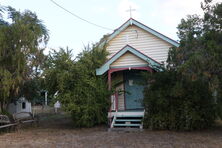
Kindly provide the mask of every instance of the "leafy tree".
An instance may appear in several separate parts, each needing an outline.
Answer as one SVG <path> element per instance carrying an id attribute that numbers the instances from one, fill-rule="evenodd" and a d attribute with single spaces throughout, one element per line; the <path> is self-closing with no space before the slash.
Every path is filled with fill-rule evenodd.
<path id="1" fill-rule="evenodd" d="M 8 7 L 3 11 L 8 13 L 8 20 L 4 20 L 3 18 L 0 18 L 1 22 L 0 29 L 0 68 L 3 73 L 1 76 L 0 85 L 2 88 L 0 94 L 3 94 L 4 98 L 1 98 L 1 104 L 1 109 L 6 104 L 19 95 L 21 89 L 26 81 L 31 79 L 35 76 L 39 74 L 41 70 L 40 71 L 41 60 L 43 56 L 43 51 L 48 40 L 47 30 L 40 20 L 37 18 L 36 14 L 32 13 L 33 12 L 27 10 L 22 13 L 10 7 Z"/>
<path id="2" fill-rule="evenodd" d="M 193 80 L 202 79 L 208 81 L 208 85 L 211 92 L 216 95 L 218 105 L 218 109 L 222 107 L 221 100 L 222 100 L 220 92 L 222 88 L 220 84 L 221 84 L 222 78 L 221 74 L 222 72 L 222 24 L 222 3 L 218 3 L 214 5 L 210 4 L 212 0 L 205 0 L 205 3 L 202 3 L 201 6 L 204 12 L 204 17 L 202 18 L 196 15 L 190 16 L 186 19 L 182 19 L 181 23 L 178 27 L 178 35 L 180 39 L 180 47 L 171 51 L 175 55 L 170 54 L 171 59 L 171 63 L 174 63 L 174 65 L 177 65 L 177 70 L 185 76 Z M 218 116 L 222 113 L 218 112 Z"/>
<path id="3" fill-rule="evenodd" d="M 218 79 L 221 79 L 222 65 L 222 32 L 222 3 L 214 5 L 210 4 L 212 0 L 205 0 L 205 4 L 202 3 L 202 8 L 204 12 L 204 17 L 202 18 L 196 15 L 189 15 L 186 19 L 182 19 L 178 27 L 178 35 L 180 39 L 180 47 L 177 49 L 174 48 L 171 52 L 172 53 L 174 52 L 174 55 L 170 54 L 170 58 L 169 63 L 173 63 L 181 73 L 189 77 L 194 80 L 202 77 L 209 80 L 209 84 L 212 90 L 217 89 L 219 83 Z"/>
<path id="4" fill-rule="evenodd" d="M 51 52 L 50 53 L 47 60 L 46 61 L 45 66 L 46 70 L 44 71 L 44 75 L 45 79 L 44 80 L 45 88 L 49 93 L 51 96 L 49 97 L 53 97 L 53 96 L 58 90 L 61 94 L 64 90 L 65 84 L 68 77 L 75 65 L 75 61 L 73 60 L 72 59 L 72 50 L 71 50 L 68 48 L 65 49 L 61 48 L 60 49 L 57 53 L 56 49 Z"/>
<path id="5" fill-rule="evenodd" d="M 52 96 L 57 90 L 59 95 L 55 98 L 60 100 L 66 112 L 71 112 L 75 127 L 91 127 L 98 124 L 105 123 L 107 119 L 108 100 L 109 92 L 107 88 L 106 82 L 104 78 L 96 76 L 95 69 L 102 65 L 105 62 L 107 54 L 105 50 L 93 45 L 93 47 L 87 46 L 83 52 L 79 54 L 75 60 L 72 60 L 71 50 L 67 49 L 66 50 L 61 48 L 59 52 L 54 51 L 54 52 L 50 54 L 48 61 L 48 68 L 45 72 L 45 79 L 47 88 Z"/>
<path id="6" fill-rule="evenodd" d="M 0 95 L 1 109 L 5 108 L 5 105 L 7 101 L 10 94 L 8 93 L 10 93 L 10 89 L 13 83 L 12 78 L 11 73 L 8 72 L 8 71 L 1 68 L 0 71 Z"/>
<path id="7" fill-rule="evenodd" d="M 221 75 L 222 71 L 222 13 L 222 3 L 218 3 L 212 6 L 211 0 L 205 0 L 205 3 L 202 3 L 201 6 L 204 12 L 204 17 L 202 18 L 197 15 L 188 15 L 187 19 L 182 19 L 180 24 L 178 26 L 178 35 L 180 39 L 180 46 L 177 48 L 172 48 L 169 53 L 167 69 L 163 72 L 150 77 L 148 79 L 150 83 L 145 90 L 145 100 L 144 100 L 146 111 L 144 123 L 146 127 L 150 128 L 165 129 L 176 129 L 189 130 L 206 128 L 212 125 L 217 117 L 222 115 L 222 99 L 221 88 L 222 79 Z"/>

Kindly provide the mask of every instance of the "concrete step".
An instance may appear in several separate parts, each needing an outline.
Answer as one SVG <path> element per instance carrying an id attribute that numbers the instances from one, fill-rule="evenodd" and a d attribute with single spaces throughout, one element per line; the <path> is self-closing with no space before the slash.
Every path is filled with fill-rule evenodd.
<path id="1" fill-rule="evenodd" d="M 119 126 L 126 127 L 140 127 L 142 125 L 140 124 L 116 124 L 116 123 L 112 126 L 116 127 L 114 126 L 118 126 L 121 127 Z"/>
<path id="2" fill-rule="evenodd" d="M 110 128 L 109 127 L 108 132 L 141 132 L 144 130 L 140 128 L 128 128 L 120 127 L 116 127 L 114 128 Z"/>
<path id="3" fill-rule="evenodd" d="M 117 119 L 114 121 L 119 122 L 141 122 L 143 120 L 139 119 Z"/>
<path id="4" fill-rule="evenodd" d="M 143 118 L 145 116 L 141 115 L 118 115 L 115 117 L 120 118 L 130 117 L 133 118 Z"/>
<path id="5" fill-rule="evenodd" d="M 112 128 L 137 128 L 141 129 L 142 127 L 142 121 L 144 116 L 142 115 L 137 115 L 139 114 L 135 115 L 126 114 L 122 114 L 120 115 L 116 115 L 113 120 L 112 123 Z"/>

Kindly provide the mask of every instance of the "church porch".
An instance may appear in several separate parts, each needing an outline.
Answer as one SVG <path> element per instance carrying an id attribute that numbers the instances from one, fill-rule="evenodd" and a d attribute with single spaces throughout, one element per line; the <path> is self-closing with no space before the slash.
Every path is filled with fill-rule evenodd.
<path id="1" fill-rule="evenodd" d="M 108 72 L 108 79 L 109 89 L 113 88 L 115 89 L 115 93 L 111 96 L 111 106 L 108 115 L 111 129 L 112 128 L 119 127 L 117 128 L 124 127 L 137 127 L 142 128 L 142 120 L 144 116 L 143 97 L 144 81 L 142 75 L 141 77 L 141 72 L 152 72 L 152 69 L 146 66 L 144 67 L 138 67 L 116 68 L 111 68 Z"/>

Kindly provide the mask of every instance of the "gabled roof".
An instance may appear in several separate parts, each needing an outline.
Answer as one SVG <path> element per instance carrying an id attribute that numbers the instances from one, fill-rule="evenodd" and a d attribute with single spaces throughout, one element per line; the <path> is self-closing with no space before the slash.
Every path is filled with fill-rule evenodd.
<path id="1" fill-rule="evenodd" d="M 147 61 L 147 63 L 149 66 L 149 67 L 153 68 L 155 66 L 160 66 L 161 64 L 149 57 L 145 55 L 139 51 L 132 47 L 128 45 L 127 45 L 123 48 L 108 60 L 105 64 L 100 67 L 101 68 L 96 69 L 96 75 L 101 75 L 108 71 L 110 67 L 111 64 L 127 52 L 129 52 L 135 55 L 145 61 Z"/>
<path id="2" fill-rule="evenodd" d="M 163 40 L 176 47 L 179 47 L 179 43 L 172 39 L 160 33 L 145 25 L 131 18 L 130 19 L 117 29 L 109 36 L 107 41 L 105 42 L 108 42 L 114 38 L 128 27 L 128 26 L 133 25 L 134 25 L 146 31 L 159 38 Z"/>

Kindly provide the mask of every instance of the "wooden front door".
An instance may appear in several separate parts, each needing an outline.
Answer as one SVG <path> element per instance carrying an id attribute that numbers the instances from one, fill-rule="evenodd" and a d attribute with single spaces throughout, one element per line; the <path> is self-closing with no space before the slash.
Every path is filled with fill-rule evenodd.
<path id="1" fill-rule="evenodd" d="M 144 86 L 142 84 L 143 80 L 139 73 L 139 71 L 135 71 L 131 70 L 133 71 L 127 71 L 124 73 L 125 85 L 125 101 L 126 109 L 130 110 L 131 109 L 143 109 L 143 94 Z"/>

